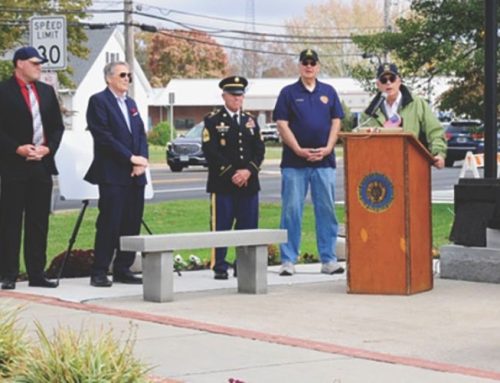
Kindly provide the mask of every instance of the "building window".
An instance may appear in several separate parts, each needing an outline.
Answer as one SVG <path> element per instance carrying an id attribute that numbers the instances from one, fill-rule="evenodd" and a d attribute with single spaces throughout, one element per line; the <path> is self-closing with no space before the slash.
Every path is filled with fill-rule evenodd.
<path id="1" fill-rule="evenodd" d="M 119 61 L 120 61 L 120 54 L 116 52 L 117 53 L 106 52 L 106 63 L 114 62 Z"/>
<path id="2" fill-rule="evenodd" d="M 175 119 L 174 121 L 174 125 L 176 130 L 187 130 L 194 126 L 195 124 L 195 120 L 191 118 L 186 118 L 182 119 Z"/>

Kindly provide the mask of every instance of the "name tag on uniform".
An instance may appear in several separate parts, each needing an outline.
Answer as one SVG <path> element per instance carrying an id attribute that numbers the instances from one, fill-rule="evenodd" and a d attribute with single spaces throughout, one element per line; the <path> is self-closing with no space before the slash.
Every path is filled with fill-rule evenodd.
<path id="1" fill-rule="evenodd" d="M 226 126 L 223 122 L 221 124 L 216 126 L 216 130 L 220 133 L 224 133 L 228 131 L 229 127 L 230 126 Z"/>

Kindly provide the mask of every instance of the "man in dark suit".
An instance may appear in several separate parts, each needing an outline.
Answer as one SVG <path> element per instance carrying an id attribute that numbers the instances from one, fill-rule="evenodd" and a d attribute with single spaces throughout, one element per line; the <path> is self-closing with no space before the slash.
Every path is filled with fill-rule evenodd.
<path id="1" fill-rule="evenodd" d="M 1 179 L 0 202 L 0 275 L 2 279 L 1 289 L 15 289 L 19 268 L 19 258 L 22 228 L 24 215 L 24 257 L 30 286 L 47 287 L 57 287 L 57 283 L 46 279 L 45 273 L 48 226 L 52 188 L 52 176 L 57 174 L 54 157 L 60 143 L 64 129 L 59 103 L 52 87 L 39 81 L 41 74 L 41 64 L 48 62 L 34 47 L 23 47 L 16 51 L 13 58 L 14 74 L 11 78 L 0 83 L 0 175 Z"/>
<path id="2" fill-rule="evenodd" d="M 135 252 L 124 252 L 119 250 L 119 238 L 123 235 L 139 235 L 144 206 L 144 192 L 146 181 L 145 171 L 148 164 L 148 149 L 144 126 L 136 104 L 132 99 L 126 96 L 132 77 L 126 62 L 113 62 L 105 65 L 104 72 L 107 89 L 90 97 L 87 112 L 87 123 L 94 140 L 94 159 L 85 177 L 86 181 L 99 186 L 99 214 L 96 225 L 95 256 L 90 282 L 93 287 L 109 287 L 113 282 L 107 278 L 107 273 L 115 251 L 116 255 L 113 265 L 113 281 L 131 284 L 142 284 L 142 279 L 134 275 L 130 270 L 135 258 Z"/>
<path id="3" fill-rule="evenodd" d="M 254 117 L 242 110 L 244 95 L 248 82 L 244 77 L 232 76 L 220 81 L 219 86 L 223 91 L 222 95 L 225 105 L 218 111 L 207 116 L 204 121 L 205 126 L 202 139 L 203 150 L 207 159 L 209 169 L 207 185 L 207 192 L 211 193 L 211 220 L 212 230 L 231 230 L 234 224 L 236 230 L 258 228 L 258 192 L 260 188 L 258 174 L 264 157 L 265 149 L 261 136 L 259 127 Z M 217 248 L 212 259 L 215 280 L 228 280 L 228 264 L 225 259 L 228 248 Z"/>

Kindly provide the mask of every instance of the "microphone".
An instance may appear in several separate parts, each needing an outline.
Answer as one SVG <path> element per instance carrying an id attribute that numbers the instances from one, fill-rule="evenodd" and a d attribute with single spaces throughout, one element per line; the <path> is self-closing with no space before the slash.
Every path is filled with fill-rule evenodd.
<path id="1" fill-rule="evenodd" d="M 386 92 L 382 92 L 380 96 L 376 102 L 372 105 L 369 106 L 365 111 L 365 113 L 371 117 L 375 117 L 375 114 L 377 111 L 381 106 L 386 99 L 387 98 L 387 94 Z"/>

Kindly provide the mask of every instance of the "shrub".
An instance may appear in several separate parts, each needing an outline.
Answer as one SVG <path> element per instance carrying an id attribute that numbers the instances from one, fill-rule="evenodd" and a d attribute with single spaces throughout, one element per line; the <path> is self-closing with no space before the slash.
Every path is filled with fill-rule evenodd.
<path id="1" fill-rule="evenodd" d="M 170 139 L 171 129 L 170 125 L 167 121 L 163 121 L 156 125 L 152 130 L 148 132 L 148 143 L 151 145 L 156 145 L 165 146 Z"/>
<path id="2" fill-rule="evenodd" d="M 74 249 L 69 253 L 61 278 L 76 278 L 90 276 L 91 272 L 91 267 L 94 261 L 94 250 L 92 249 L 85 250 L 79 249 Z M 67 251 L 64 251 L 56 256 L 51 262 L 46 272 L 48 278 L 57 278 L 65 256 Z"/>
<path id="3" fill-rule="evenodd" d="M 344 113 L 344 117 L 341 121 L 341 127 L 342 131 L 347 132 L 351 132 L 353 128 L 354 123 L 354 119 L 350 109 L 347 105 L 347 104 L 342 101 L 342 106 Z"/>
<path id="4" fill-rule="evenodd" d="M 271 245 L 268 245 L 268 265 L 277 265 L 281 263 L 280 258 L 279 250 L 277 246 L 273 244 L 269 244 Z"/>
<path id="5" fill-rule="evenodd" d="M 1 378 L 6 378 L 12 376 L 16 363 L 23 358 L 28 347 L 24 337 L 25 335 L 25 329 L 16 327 L 19 308 L 13 309 L 2 307 L 0 307 L 0 381 L 4 380 Z"/>
<path id="6" fill-rule="evenodd" d="M 135 330 L 131 328 L 130 335 L 123 343 L 113 338 L 112 330 L 95 332 L 83 329 L 78 333 L 68 328 L 55 329 L 51 340 L 47 335 L 39 323 L 36 323 L 37 333 L 39 343 L 38 347 L 32 347 L 30 352 L 18 369 L 14 380 L 19 383 L 52 383 L 56 382 L 75 383 L 85 382 L 100 383 L 145 383 L 149 381 L 146 375 L 150 368 L 141 362 L 134 358 L 132 351 L 135 341 Z"/>

